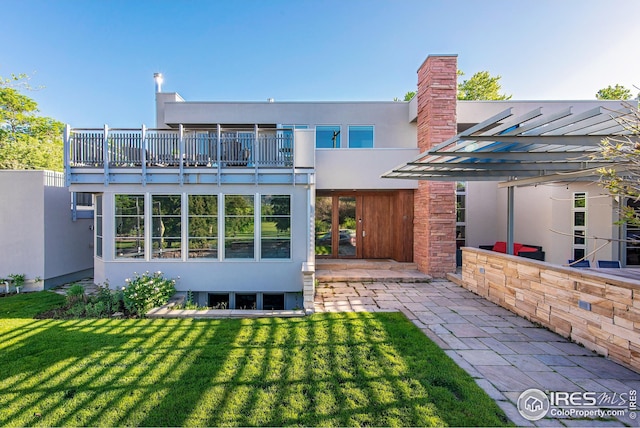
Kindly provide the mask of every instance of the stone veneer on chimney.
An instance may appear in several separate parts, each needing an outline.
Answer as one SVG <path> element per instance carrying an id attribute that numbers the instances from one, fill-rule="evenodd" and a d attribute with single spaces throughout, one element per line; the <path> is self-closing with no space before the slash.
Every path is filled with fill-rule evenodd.
<path id="1" fill-rule="evenodd" d="M 455 259 L 456 243 L 455 182 L 421 181 L 414 194 L 414 261 L 420 270 L 434 277 L 444 277 L 447 273 L 455 271 L 456 265 Z M 418 71 L 418 80 L 417 101 L 418 105 L 417 122 L 418 147 L 422 152 L 456 135 L 457 127 L 456 109 L 457 95 L 457 55 L 429 55 Z"/>

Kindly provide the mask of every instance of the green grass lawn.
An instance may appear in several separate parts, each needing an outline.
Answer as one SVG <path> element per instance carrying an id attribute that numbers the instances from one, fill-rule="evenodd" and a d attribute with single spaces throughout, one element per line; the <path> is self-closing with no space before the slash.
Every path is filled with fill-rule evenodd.
<path id="1" fill-rule="evenodd" d="M 325 426 L 492 426 L 510 424 L 503 413 L 463 370 L 400 313 L 336 313 L 289 319 L 205 320 L 96 319 L 68 320 L 34 320 L 29 317 L 60 302 L 61 297 L 46 292 L 0 298 L 0 426 Z"/>

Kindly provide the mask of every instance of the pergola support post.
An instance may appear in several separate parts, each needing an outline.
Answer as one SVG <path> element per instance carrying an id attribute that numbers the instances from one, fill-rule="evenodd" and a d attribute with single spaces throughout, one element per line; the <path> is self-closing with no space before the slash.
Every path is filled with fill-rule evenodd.
<path id="1" fill-rule="evenodd" d="M 511 186 L 507 188 L 507 247 L 506 249 L 508 254 L 514 255 L 514 192 L 515 186 Z"/>

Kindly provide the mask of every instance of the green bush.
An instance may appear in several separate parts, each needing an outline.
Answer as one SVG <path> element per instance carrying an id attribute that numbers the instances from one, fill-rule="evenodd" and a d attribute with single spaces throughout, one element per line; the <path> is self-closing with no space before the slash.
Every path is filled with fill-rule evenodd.
<path id="1" fill-rule="evenodd" d="M 86 306 L 84 302 L 80 301 L 78 301 L 67 309 L 67 314 L 75 318 L 79 318 L 85 315 L 85 308 Z"/>
<path id="2" fill-rule="evenodd" d="M 71 307 L 77 304 L 75 303 L 85 303 L 86 299 L 85 288 L 78 284 L 72 284 L 66 292 L 67 304 L 70 308 Z"/>
<path id="3" fill-rule="evenodd" d="M 122 288 L 125 306 L 131 312 L 135 314 L 142 315 L 149 309 L 166 304 L 171 296 L 175 293 L 175 280 L 163 278 L 162 272 L 159 271 L 152 274 L 146 272 L 142 275 L 135 274 L 134 278 L 125 280 L 129 284 Z"/>
<path id="4" fill-rule="evenodd" d="M 100 318 L 111 315 L 109 311 L 108 313 L 105 303 L 101 301 L 94 302 L 90 302 L 86 304 L 85 308 L 86 316 L 89 318 Z"/>

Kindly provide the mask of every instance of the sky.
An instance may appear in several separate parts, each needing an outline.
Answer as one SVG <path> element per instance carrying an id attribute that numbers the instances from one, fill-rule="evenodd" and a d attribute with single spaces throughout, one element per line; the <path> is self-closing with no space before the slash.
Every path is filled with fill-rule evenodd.
<path id="1" fill-rule="evenodd" d="M 517 100 L 594 99 L 596 91 L 609 85 L 621 84 L 638 94 L 640 85 L 640 61 L 637 23 L 640 16 L 640 0 L 204 0 L 174 1 L 122 0 L 0 0 L 0 77 L 24 72 L 31 76 L 30 85 L 39 89 L 26 93 L 39 104 L 40 113 L 76 127 L 134 127 L 155 125 L 153 73 L 164 74 L 163 92 L 178 92 L 186 101 L 304 101 L 381 101 L 401 98 L 416 87 L 418 68 L 429 54 L 458 54 L 458 67 L 468 77 L 483 69 L 501 77 L 502 91 Z"/>

